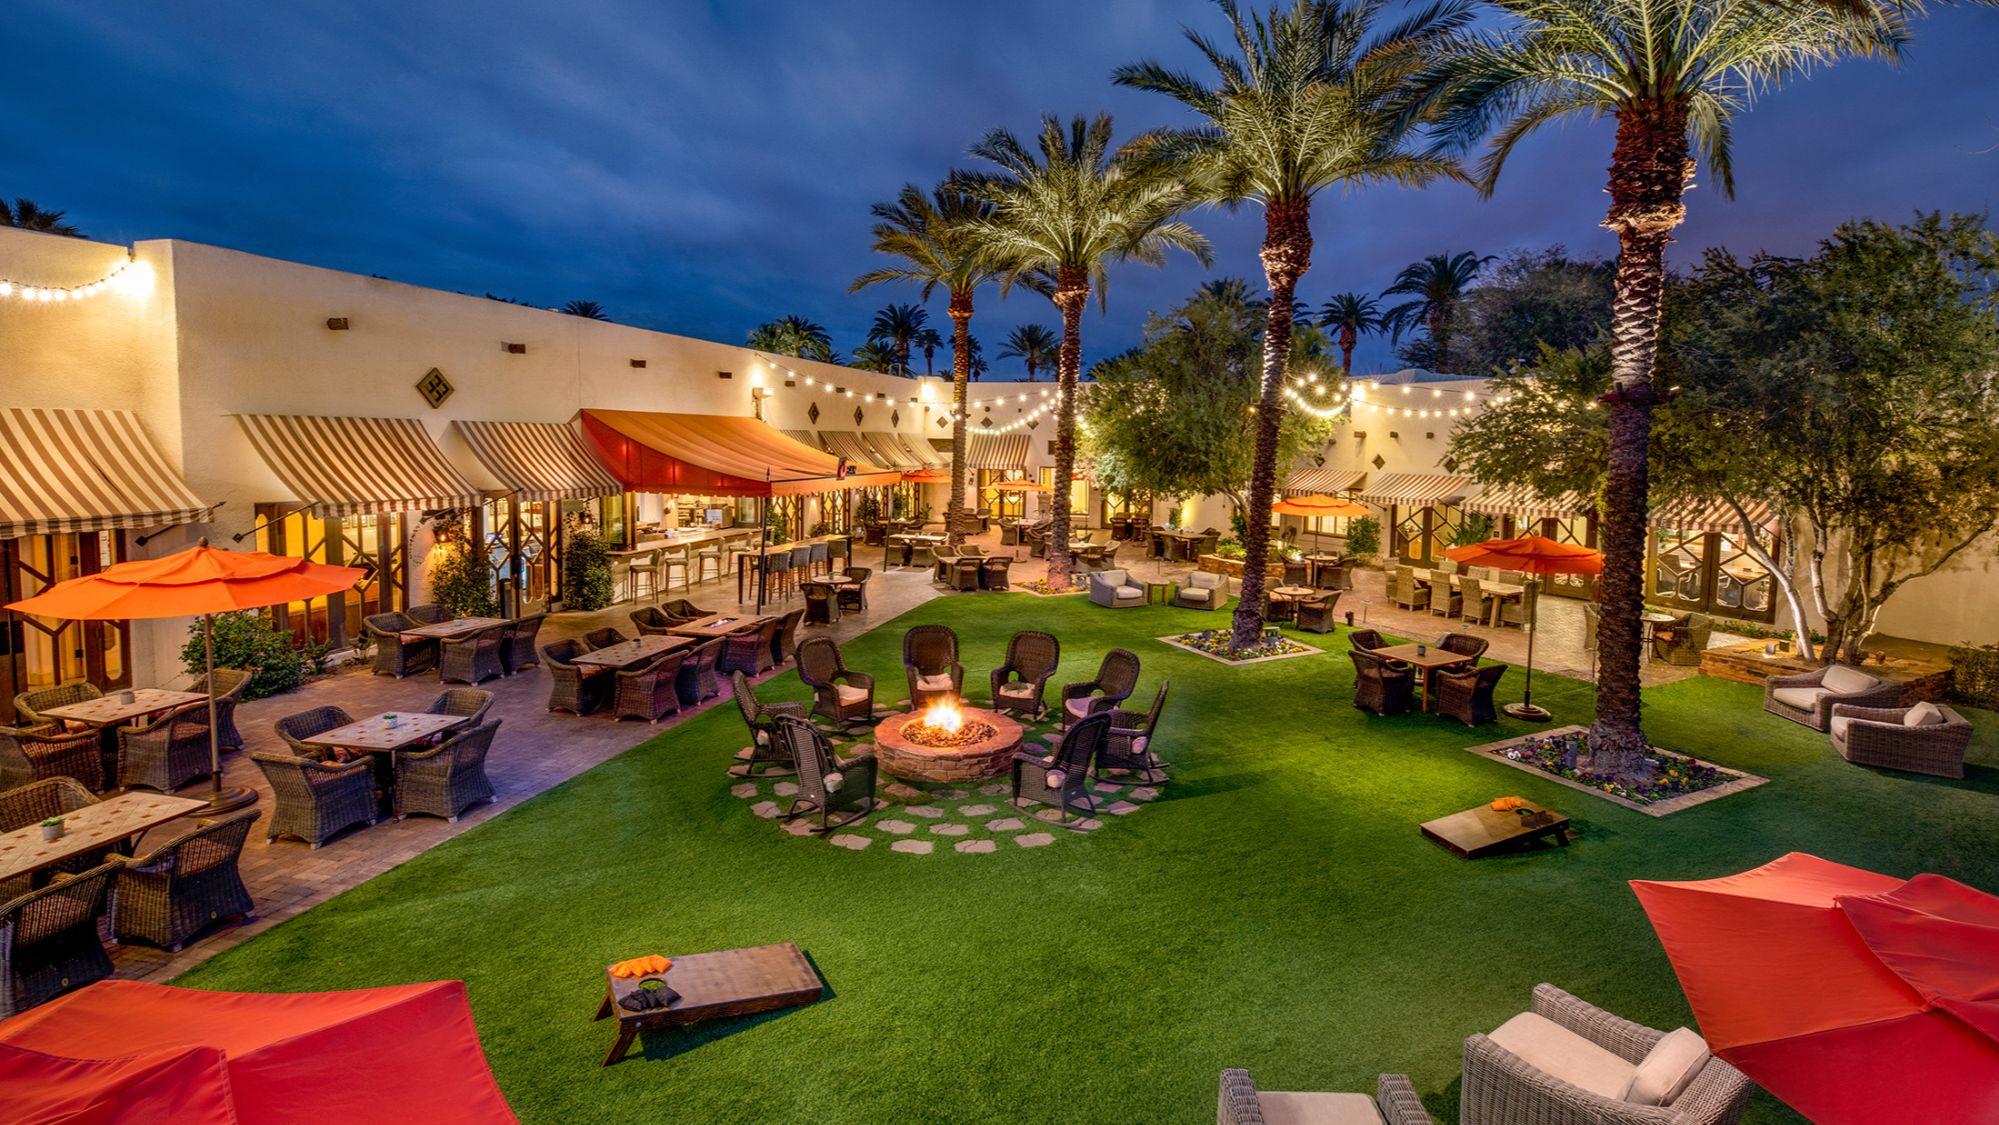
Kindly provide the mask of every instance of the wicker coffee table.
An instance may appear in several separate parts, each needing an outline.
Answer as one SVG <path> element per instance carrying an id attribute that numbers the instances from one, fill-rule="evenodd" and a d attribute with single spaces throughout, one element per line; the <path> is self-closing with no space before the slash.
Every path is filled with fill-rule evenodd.
<path id="1" fill-rule="evenodd" d="M 624 978 L 612 976 L 606 966 L 607 991 L 594 1020 L 617 1016 L 617 1038 L 600 1065 L 609 1066 L 623 1059 L 639 1032 L 807 1005 L 821 998 L 826 986 L 796 943 L 788 942 L 756 947 L 671 957 L 672 967 L 659 977 Z M 620 999 L 643 988 L 647 980 L 658 980 L 679 995 L 666 1008 L 634 1012 L 619 1006 Z"/>

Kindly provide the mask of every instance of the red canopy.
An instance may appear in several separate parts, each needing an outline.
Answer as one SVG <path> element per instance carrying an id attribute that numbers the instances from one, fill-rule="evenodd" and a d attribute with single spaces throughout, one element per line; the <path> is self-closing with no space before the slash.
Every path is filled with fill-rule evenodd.
<path id="1" fill-rule="evenodd" d="M 1999 899 L 1938 875 L 1920 875 L 1905 881 L 1794 852 L 1750 872 L 1700 882 L 1632 882 L 1660 937 L 1712 1050 L 1816 1122 L 1999 1121 Z"/>
<path id="2" fill-rule="evenodd" d="M 116 980 L 95 983 L 0 1024 L 0 1100 L 9 1122 L 171 1122 L 198 1125 L 315 1125 L 322 1123 L 483 1123 L 516 1121 L 486 1065 L 461 982 L 452 981 L 333 993 L 270 994 L 214 992 Z"/>

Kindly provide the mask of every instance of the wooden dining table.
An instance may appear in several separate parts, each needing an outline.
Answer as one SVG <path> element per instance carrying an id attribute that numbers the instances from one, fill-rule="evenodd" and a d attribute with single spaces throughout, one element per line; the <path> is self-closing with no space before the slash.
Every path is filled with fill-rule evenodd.
<path id="1" fill-rule="evenodd" d="M 672 635 L 702 639 L 712 639 L 732 636 L 755 631 L 774 618 L 770 615 L 746 614 L 728 615 L 714 614 L 671 626 L 668 632 Z"/>
<path id="2" fill-rule="evenodd" d="M 44 840 L 39 822 L 0 836 L 0 884 L 132 838 L 206 806 L 204 801 L 148 792 L 131 792 L 107 798 L 63 815 L 65 833 L 53 841 Z"/>
<path id="3" fill-rule="evenodd" d="M 440 623 L 424 625 L 401 631 L 400 636 L 443 640 L 462 636 L 498 626 L 510 624 L 510 618 L 476 617 L 456 618 L 455 620 Z"/>
<path id="4" fill-rule="evenodd" d="M 380 794 L 378 807 L 385 812 L 393 807 L 393 790 L 395 782 L 394 752 L 429 740 L 466 722 L 464 716 L 425 713 L 385 712 L 301 740 L 305 745 L 335 750 L 366 753 L 370 756 L 373 775 Z"/>
<path id="5" fill-rule="evenodd" d="M 1378 658 L 1410 665 L 1421 671 L 1422 697 L 1421 711 L 1432 710 L 1432 675 L 1438 669 L 1476 663 L 1477 658 L 1448 651 L 1433 645 L 1410 643 L 1373 649 L 1371 653 Z"/>
<path id="6" fill-rule="evenodd" d="M 676 649 L 691 647 L 695 642 L 691 637 L 657 634 L 646 634 L 635 639 L 591 650 L 573 658 L 572 663 L 580 666 L 614 669 L 623 669 L 647 662 Z"/>
<path id="7" fill-rule="evenodd" d="M 1161 551 L 1159 557 L 1191 561 L 1191 556 L 1205 536 L 1202 532 L 1179 530 L 1159 530 L 1153 529 L 1148 532 L 1154 539 L 1172 543 Z"/>
<path id="8" fill-rule="evenodd" d="M 96 728 L 112 727 L 209 698 L 205 693 L 143 688 L 125 692 L 114 692 L 89 700 L 45 708 L 38 713 L 48 717 Z"/>

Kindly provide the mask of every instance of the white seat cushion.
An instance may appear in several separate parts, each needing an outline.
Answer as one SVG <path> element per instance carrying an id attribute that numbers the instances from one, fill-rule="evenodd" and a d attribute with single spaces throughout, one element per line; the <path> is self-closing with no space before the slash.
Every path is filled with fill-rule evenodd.
<path id="1" fill-rule="evenodd" d="M 1489 1035 L 1493 1041 L 1536 1069 L 1553 1078 L 1609 1099 L 1622 1099 L 1630 1086 L 1636 1067 L 1608 1050 L 1546 1018 L 1533 1013 L 1523 1013 L 1513 1017 Z"/>
<path id="2" fill-rule="evenodd" d="M 1203 604 L 1211 603 L 1214 590 L 1205 588 L 1191 588 L 1180 591 L 1180 598 L 1185 601 L 1196 602 Z"/>
<path id="3" fill-rule="evenodd" d="M 1383 1121 L 1374 1100 L 1367 1095 L 1355 1093 L 1294 1092 L 1270 1092 L 1258 1091 L 1256 1095 L 1259 1108 L 1267 1125 L 1382 1125 Z"/>
<path id="4" fill-rule="evenodd" d="M 1065 711 L 1072 716 L 1079 718 L 1084 717 L 1089 713 L 1089 707 L 1094 697 L 1083 697 L 1064 700 Z"/>
<path id="5" fill-rule="evenodd" d="M 1922 700 L 1905 713 L 1903 721 L 1906 726 L 1913 727 L 1932 725 L 1943 725 L 1946 721 L 1946 716 L 1934 703 Z"/>
<path id="6" fill-rule="evenodd" d="M 1670 1106 L 1701 1070 L 1709 1056 L 1708 1046 L 1698 1033 L 1683 1027 L 1666 1034 L 1637 1066 L 1623 1100 L 1636 1105 Z"/>
<path id="7" fill-rule="evenodd" d="M 916 682 L 919 690 L 928 691 L 954 691 L 956 686 L 951 676 L 947 673 L 931 675 L 919 674 Z"/>
<path id="8" fill-rule="evenodd" d="M 1853 720 L 1852 716 L 1835 716 L 1830 720 L 1828 732 L 1833 739 L 1844 739 Z"/>
<path id="9" fill-rule="evenodd" d="M 865 701 L 869 696 L 869 691 L 865 688 L 842 684 L 835 686 L 836 699 L 840 705 L 845 706 Z"/>
<path id="10" fill-rule="evenodd" d="M 1786 687 L 1771 689 L 1771 697 L 1777 702 L 1791 708 L 1808 711 L 1814 710 L 1820 698 L 1828 693 L 1825 689 L 1816 687 Z"/>
<path id="11" fill-rule="evenodd" d="M 1142 588 L 1129 586 L 1120 586 L 1115 591 L 1115 599 L 1119 601 L 1136 601 L 1144 599 L 1145 593 Z"/>
<path id="12" fill-rule="evenodd" d="M 1098 576 L 1105 584 L 1116 587 L 1125 586 L 1128 580 L 1128 572 L 1122 569 L 1110 568 L 1098 571 Z"/>
<path id="13" fill-rule="evenodd" d="M 1821 686 L 1828 691 L 1838 694 L 1853 694 L 1871 690 L 1879 685 L 1880 681 L 1865 673 L 1843 665 L 1833 665 L 1827 668 L 1821 680 Z"/>
<path id="14" fill-rule="evenodd" d="M 1037 698 L 1037 692 L 1034 684 L 1026 682 L 1010 682 L 1002 685 L 999 690 L 999 694 L 1008 698 L 1023 699 L 1032 699 Z"/>

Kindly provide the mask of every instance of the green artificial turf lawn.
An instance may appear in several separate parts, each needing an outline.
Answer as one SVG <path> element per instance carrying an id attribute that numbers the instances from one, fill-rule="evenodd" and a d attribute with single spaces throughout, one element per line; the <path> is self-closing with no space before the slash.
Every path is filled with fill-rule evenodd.
<path id="1" fill-rule="evenodd" d="M 852 852 L 784 833 L 730 794 L 726 767 L 746 736 L 734 706 L 718 708 L 188 972 L 178 983 L 216 989 L 303 991 L 465 978 L 491 1065 L 518 1114 L 529 1122 L 1196 1122 L 1210 1119 L 1219 1069 L 1248 1066 L 1264 1089 L 1371 1090 L 1378 1071 L 1408 1072 L 1439 1120 L 1456 1121 L 1461 1040 L 1524 1009 L 1533 984 L 1547 980 L 1637 1021 L 1668 1028 L 1692 1022 L 1673 973 L 1625 880 L 1708 877 L 1743 870 L 1795 849 L 1898 875 L 1928 870 L 1999 889 L 1991 829 L 1999 782 L 1999 720 L 1981 712 L 1970 777 L 1960 783 L 1856 768 L 1837 759 L 1821 735 L 1762 712 L 1758 688 L 1701 677 L 1646 692 L 1647 728 L 1656 743 L 1769 777 L 1770 784 L 1657 820 L 1462 752 L 1461 747 L 1532 729 L 1509 719 L 1475 732 L 1433 716 L 1372 717 L 1353 709 L 1345 637 L 1303 636 L 1326 654 L 1231 668 L 1150 638 L 1225 623 L 1226 616 L 1160 607 L 1111 612 L 1071 598 L 1019 594 L 935 599 L 847 647 L 848 663 L 876 674 L 884 701 L 901 697 L 901 628 L 925 620 L 957 628 L 975 702 L 1012 629 L 1046 627 L 1063 641 L 1061 681 L 1086 679 L 1113 644 L 1140 654 L 1144 699 L 1164 675 L 1174 683 L 1159 745 L 1173 769 L 1160 799 L 1087 835 L 989 854 Z M 608 961 L 646 952 L 681 953 L 796 940 L 831 986 L 814 1007 L 645 1038 L 646 1056 L 599 1070 L 613 1028 L 591 1021 Z M 1466 863 L 1418 835 L 1418 822 L 1512 793 L 1567 811 L 1579 832 L 1571 848 Z M 1535 696 L 1563 722 L 1589 721 L 1590 685 L 1537 675 Z M 764 698 L 809 698 L 789 672 L 760 689 Z M 1759 1093 L 1749 1121 L 1794 1120 L 1786 1108 Z M 1501 685 L 1501 699 L 1518 698 L 1517 670 Z"/>

